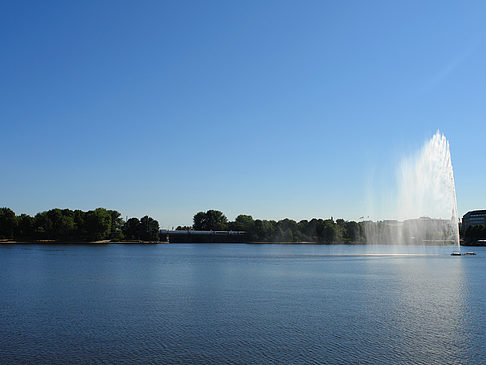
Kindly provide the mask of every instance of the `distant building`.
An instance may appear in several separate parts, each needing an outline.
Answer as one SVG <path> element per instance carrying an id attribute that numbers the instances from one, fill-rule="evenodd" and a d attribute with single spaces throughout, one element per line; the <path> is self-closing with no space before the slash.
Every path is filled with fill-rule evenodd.
<path id="1" fill-rule="evenodd" d="M 486 210 L 477 210 L 475 211 L 471 211 L 465 214 L 462 219 L 462 228 L 464 232 L 468 229 L 468 227 L 476 225 L 482 225 L 486 227 Z"/>
<path id="2" fill-rule="evenodd" d="M 185 230 L 160 230 L 159 235 L 165 239 L 163 240 L 172 243 L 240 243 L 247 242 L 247 236 L 245 231 L 207 231 Z"/>

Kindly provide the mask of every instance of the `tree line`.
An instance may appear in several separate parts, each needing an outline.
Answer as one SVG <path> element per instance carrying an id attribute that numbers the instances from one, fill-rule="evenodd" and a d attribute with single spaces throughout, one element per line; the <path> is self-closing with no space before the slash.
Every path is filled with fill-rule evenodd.
<path id="1" fill-rule="evenodd" d="M 111 240 L 116 241 L 131 240 L 154 241 L 159 240 L 159 223 L 151 217 L 131 218 L 124 221 L 118 211 L 101 208 L 87 211 L 64 209 L 53 209 L 37 213 L 34 217 L 26 214 L 17 215 L 10 208 L 0 208 L 0 239 L 9 239 L 19 241 L 43 240 L 66 241 L 90 241 Z M 289 219 L 284 219 L 279 221 L 254 219 L 248 215 L 240 215 L 233 221 L 229 221 L 222 212 L 215 210 L 209 210 L 205 212 L 199 212 L 194 217 L 192 226 L 176 228 L 187 230 L 220 231 L 246 231 L 245 240 L 252 242 L 365 242 L 364 228 L 362 223 L 340 219 L 316 219 L 296 221 Z"/>
<path id="2" fill-rule="evenodd" d="M 123 241 L 159 241 L 159 223 L 154 219 L 148 216 L 123 220 L 119 212 L 102 208 L 87 211 L 64 209 L 53 209 L 38 213 L 34 216 L 23 214 L 18 216 L 10 208 L 0 208 L 0 239 L 9 239 L 19 241 L 45 240 L 64 241 L 98 241 L 102 240 Z M 221 211 L 214 210 L 194 214 L 192 226 L 176 227 L 179 230 L 216 231 L 245 231 L 245 241 L 252 242 L 301 242 L 334 243 L 344 242 L 366 243 L 366 235 L 377 231 L 379 236 L 388 237 L 392 236 L 392 226 L 388 225 L 383 222 L 362 222 L 348 221 L 341 219 L 316 219 L 296 221 L 291 219 L 273 220 L 254 219 L 249 215 L 238 215 L 234 221 L 229 221 Z M 486 239 L 486 226 L 471 226 L 462 234 L 466 243 Z M 431 237 L 423 236 L 427 239 L 438 235 L 431 231 Z"/>
<path id="3" fill-rule="evenodd" d="M 214 210 L 209 210 L 206 212 L 199 212 L 193 217 L 193 227 L 177 227 L 177 229 L 182 230 L 190 229 L 208 231 L 212 230 L 217 231 L 227 230 L 236 231 L 245 231 L 247 240 L 251 242 L 319 242 L 323 243 L 346 242 L 365 242 L 365 231 L 363 223 L 359 223 L 354 221 L 346 221 L 342 219 L 320 219 L 302 220 L 298 222 L 290 219 L 284 219 L 279 221 L 254 219 L 249 215 L 238 215 L 234 221 L 228 221 L 227 217 L 220 211 Z"/>
<path id="4" fill-rule="evenodd" d="M 155 241 L 159 239 L 159 223 L 151 217 L 146 216 L 140 219 L 136 218 L 130 218 L 125 222 L 121 217 L 121 213 L 103 208 L 88 211 L 64 209 L 53 209 L 38 213 L 33 217 L 26 214 L 17 215 L 10 208 L 0 208 L 0 239 L 11 239 L 19 241 L 42 240 L 68 241 L 133 240 Z"/>
<path id="5" fill-rule="evenodd" d="M 401 225 L 397 225 L 398 221 L 348 221 L 341 219 L 316 219 L 296 221 L 289 219 L 284 219 L 279 221 L 254 219 L 248 215 L 240 215 L 233 221 L 229 221 L 221 211 L 212 210 L 205 212 L 199 212 L 193 217 L 193 227 L 178 227 L 177 229 L 186 230 L 190 229 L 197 230 L 215 231 L 222 230 L 245 231 L 247 241 L 254 242 L 305 242 L 328 243 L 365 243 L 369 242 L 386 244 L 395 243 L 397 238 L 408 244 L 445 240 L 450 238 L 452 229 L 448 221 L 423 218 L 404 221 Z M 470 226 L 465 232 L 460 232 L 466 243 L 473 243 L 479 240 L 486 240 L 486 226 Z"/>

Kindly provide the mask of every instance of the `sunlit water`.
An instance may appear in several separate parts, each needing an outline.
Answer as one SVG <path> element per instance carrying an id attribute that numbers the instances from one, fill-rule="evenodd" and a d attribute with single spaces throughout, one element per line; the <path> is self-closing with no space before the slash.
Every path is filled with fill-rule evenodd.
<path id="1" fill-rule="evenodd" d="M 451 247 L 413 247 L 359 246 L 204 244 L 173 245 L 40 246 L 32 245 L 0 246 L 0 363 L 84 363 L 102 362 L 119 363 L 372 363 L 468 363 L 473 364 L 486 363 L 486 285 L 486 248 L 476 248 L 477 257 L 450 257 Z"/>

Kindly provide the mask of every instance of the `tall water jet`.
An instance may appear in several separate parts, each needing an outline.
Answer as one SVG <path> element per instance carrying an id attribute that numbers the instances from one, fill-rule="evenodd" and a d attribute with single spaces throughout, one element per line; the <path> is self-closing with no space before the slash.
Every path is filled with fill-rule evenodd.
<path id="1" fill-rule="evenodd" d="M 393 220 L 367 224 L 366 231 L 368 242 L 383 243 L 418 244 L 454 244 L 460 250 L 457 203 L 452 163 L 448 139 L 438 130 L 435 135 L 424 145 L 418 153 L 402 160 L 398 170 L 397 200 Z"/>

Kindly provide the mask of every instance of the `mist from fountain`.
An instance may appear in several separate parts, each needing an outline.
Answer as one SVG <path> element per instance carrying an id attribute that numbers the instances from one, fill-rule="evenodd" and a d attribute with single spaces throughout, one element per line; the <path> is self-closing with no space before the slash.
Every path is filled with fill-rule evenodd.
<path id="1" fill-rule="evenodd" d="M 403 159 L 398 169 L 397 201 L 395 209 L 394 220 L 378 222 L 370 222 L 364 226 L 368 243 L 428 244 L 455 244 L 460 251 L 457 204 L 452 163 L 448 139 L 438 130 L 435 135 L 425 144 L 417 154 Z"/>

